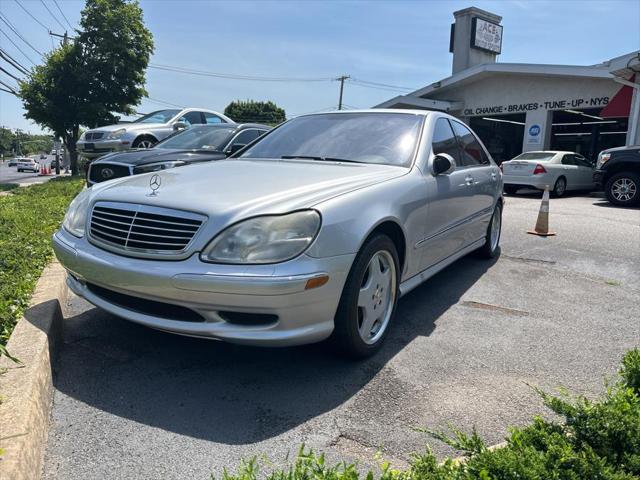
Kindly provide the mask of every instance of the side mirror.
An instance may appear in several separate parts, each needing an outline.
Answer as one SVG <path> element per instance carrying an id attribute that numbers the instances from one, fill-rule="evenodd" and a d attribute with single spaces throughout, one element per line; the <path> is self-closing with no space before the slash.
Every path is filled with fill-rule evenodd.
<path id="1" fill-rule="evenodd" d="M 234 144 L 227 148 L 226 153 L 229 155 L 235 153 L 246 146 L 246 144 Z"/>
<path id="2" fill-rule="evenodd" d="M 173 128 L 175 131 L 188 128 L 187 127 L 187 124 L 184 122 L 178 121 L 173 124 Z"/>
<path id="3" fill-rule="evenodd" d="M 433 171 L 434 175 L 438 175 L 445 174 L 449 173 L 455 169 L 455 161 L 451 155 L 445 153 L 441 153 L 436 155 L 433 161 Z"/>

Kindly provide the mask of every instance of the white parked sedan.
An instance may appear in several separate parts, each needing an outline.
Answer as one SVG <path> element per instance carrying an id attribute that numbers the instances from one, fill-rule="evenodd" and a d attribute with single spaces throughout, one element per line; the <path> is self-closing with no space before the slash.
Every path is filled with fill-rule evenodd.
<path id="1" fill-rule="evenodd" d="M 566 151 L 532 151 L 520 154 L 513 159 L 502 163 L 501 167 L 503 171 L 504 187 L 505 192 L 509 194 L 515 194 L 519 189 L 532 188 L 543 190 L 548 187 L 552 195 L 559 197 L 563 196 L 568 190 L 587 190 L 594 189 L 593 176 L 594 164 L 581 155 Z"/>

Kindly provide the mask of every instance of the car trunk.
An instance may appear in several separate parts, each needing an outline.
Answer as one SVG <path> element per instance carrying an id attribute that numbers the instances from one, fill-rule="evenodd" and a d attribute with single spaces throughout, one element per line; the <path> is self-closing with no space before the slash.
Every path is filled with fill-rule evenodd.
<path id="1" fill-rule="evenodd" d="M 502 163 L 503 171 L 504 175 L 513 176 L 529 176 L 533 175 L 536 167 L 540 162 L 536 161 L 520 160 L 512 160 Z"/>

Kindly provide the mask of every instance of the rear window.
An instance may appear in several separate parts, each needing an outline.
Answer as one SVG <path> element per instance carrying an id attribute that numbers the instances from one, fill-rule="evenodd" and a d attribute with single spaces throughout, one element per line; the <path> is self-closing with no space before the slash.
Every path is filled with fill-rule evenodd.
<path id="1" fill-rule="evenodd" d="M 555 153 L 541 152 L 527 152 L 519 155 L 511 160 L 529 160 L 542 161 L 542 162 L 551 160 L 555 155 Z"/>

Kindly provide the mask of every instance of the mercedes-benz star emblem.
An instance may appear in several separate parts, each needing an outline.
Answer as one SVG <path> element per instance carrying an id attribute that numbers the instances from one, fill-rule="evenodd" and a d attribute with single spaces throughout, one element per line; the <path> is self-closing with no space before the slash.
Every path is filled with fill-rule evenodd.
<path id="1" fill-rule="evenodd" d="M 158 174 L 154 174 L 150 179 L 149 185 L 152 190 L 152 192 L 148 195 L 151 196 L 155 196 L 157 195 L 156 191 L 160 188 L 161 182 L 161 178 Z"/>
<path id="2" fill-rule="evenodd" d="M 114 176 L 115 172 L 110 168 L 103 168 L 101 172 L 101 177 L 106 180 L 111 178 Z"/>

